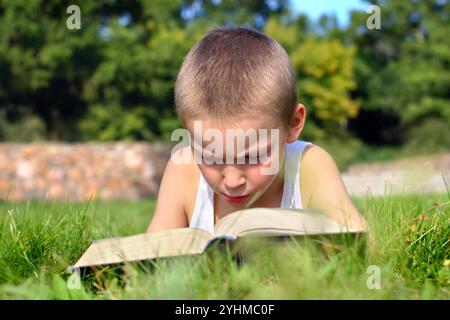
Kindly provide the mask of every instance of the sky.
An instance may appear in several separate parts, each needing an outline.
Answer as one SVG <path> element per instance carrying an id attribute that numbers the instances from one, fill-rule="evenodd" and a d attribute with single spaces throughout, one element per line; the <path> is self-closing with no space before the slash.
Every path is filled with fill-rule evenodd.
<path id="1" fill-rule="evenodd" d="M 328 13 L 334 13 L 338 20 L 339 25 L 344 26 L 349 22 L 350 16 L 350 10 L 355 9 L 365 11 L 370 4 L 369 2 L 365 2 L 361 0 L 291 0 L 293 9 L 295 13 L 303 12 L 307 14 L 311 19 L 315 20 L 320 17 L 321 14 Z"/>

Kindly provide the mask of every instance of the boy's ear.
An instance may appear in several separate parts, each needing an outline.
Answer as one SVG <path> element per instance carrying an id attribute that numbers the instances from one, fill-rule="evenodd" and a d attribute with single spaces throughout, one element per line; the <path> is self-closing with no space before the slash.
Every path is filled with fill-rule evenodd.
<path id="1" fill-rule="evenodd" d="M 306 117 L 306 109 L 304 105 L 302 104 L 298 104 L 294 112 L 291 120 L 289 125 L 287 141 L 288 143 L 292 143 L 298 139 L 303 129 L 305 123 Z"/>

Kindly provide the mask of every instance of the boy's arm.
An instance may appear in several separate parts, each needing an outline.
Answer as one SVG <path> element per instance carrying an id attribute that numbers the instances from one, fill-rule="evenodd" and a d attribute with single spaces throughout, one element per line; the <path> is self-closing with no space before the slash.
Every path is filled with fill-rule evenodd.
<path id="1" fill-rule="evenodd" d="M 183 165 L 178 165 L 169 160 L 164 171 L 163 177 L 160 185 L 155 212 L 151 222 L 147 229 L 147 232 L 154 232 L 171 229 L 187 227 L 188 223 L 184 208 L 184 202 L 183 200 L 186 193 L 182 190 L 187 186 L 183 186 L 183 178 L 186 174 Z"/>
<path id="2" fill-rule="evenodd" d="M 353 204 L 349 197 L 337 167 L 334 160 L 328 152 L 318 146 L 312 145 L 304 154 L 301 164 L 301 176 L 300 180 L 302 197 L 302 201 L 306 208 L 320 208 L 324 211 L 326 215 L 337 221 L 341 224 L 353 229 L 362 230 L 367 230 L 367 223 Z"/>

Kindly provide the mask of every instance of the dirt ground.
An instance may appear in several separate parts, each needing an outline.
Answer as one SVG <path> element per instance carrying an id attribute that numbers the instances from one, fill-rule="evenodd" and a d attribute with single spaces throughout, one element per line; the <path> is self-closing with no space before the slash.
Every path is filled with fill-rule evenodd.
<path id="1" fill-rule="evenodd" d="M 350 195 L 361 196 L 367 195 L 380 196 L 391 194 L 432 193 L 446 193 L 449 186 L 450 188 L 450 152 L 433 155 L 410 158 L 367 164 L 359 164 L 351 166 L 347 171 L 342 173 L 342 178 Z"/>

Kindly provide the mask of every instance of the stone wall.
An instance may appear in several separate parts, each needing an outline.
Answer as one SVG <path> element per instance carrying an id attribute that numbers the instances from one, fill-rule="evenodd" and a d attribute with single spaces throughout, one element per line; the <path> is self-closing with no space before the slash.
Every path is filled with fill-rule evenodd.
<path id="1" fill-rule="evenodd" d="M 0 143 L 0 201 L 6 199 L 16 201 L 35 199 L 51 199 L 77 201 L 85 201 L 92 197 L 106 200 L 115 199 L 140 199 L 156 196 L 165 165 L 170 156 L 172 145 L 160 143 L 132 142 L 112 142 L 105 143 L 70 144 L 52 143 L 17 144 L 13 143 Z M 446 193 L 450 180 L 450 152 L 438 155 L 370 164 L 353 165 L 342 175 L 343 181 L 350 195 L 359 196 L 371 195 L 376 196 L 398 193 Z"/>
<path id="2" fill-rule="evenodd" d="M 0 143 L 0 200 L 6 199 L 16 201 L 32 199 L 52 199 L 76 201 L 85 201 L 90 198 L 111 199 L 139 199 L 156 195 L 165 165 L 170 156 L 172 146 L 167 144 L 139 142 L 113 142 L 105 143 L 67 144 L 55 143 L 40 143 L 26 144 Z"/>

